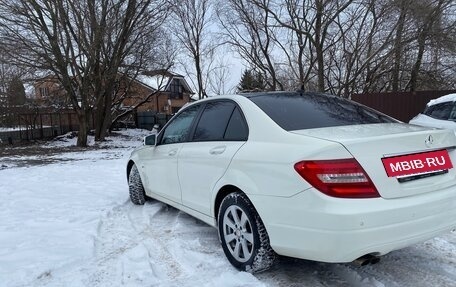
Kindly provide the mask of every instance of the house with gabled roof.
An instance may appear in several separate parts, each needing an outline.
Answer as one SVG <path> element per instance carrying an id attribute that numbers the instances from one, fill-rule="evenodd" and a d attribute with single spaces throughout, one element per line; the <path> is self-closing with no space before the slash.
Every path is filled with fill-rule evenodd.
<path id="1" fill-rule="evenodd" d="M 128 108 L 134 107 L 141 103 L 142 103 L 137 109 L 137 111 L 150 111 L 158 113 L 173 114 L 175 113 L 188 102 L 192 101 L 191 97 L 194 93 L 189 86 L 183 75 L 182 75 L 165 70 L 157 70 L 155 71 L 145 72 L 135 77 L 127 92 L 127 96 L 123 99 L 122 104 L 123 107 Z M 122 90 L 120 87 L 118 95 L 122 94 Z"/>
<path id="2" fill-rule="evenodd" d="M 154 71 L 144 72 L 134 77 L 130 77 L 119 74 L 118 85 L 113 100 L 114 103 L 118 102 L 118 108 L 123 109 L 134 109 L 139 112 L 146 111 L 150 111 L 155 113 L 172 114 L 176 112 L 187 103 L 193 100 L 191 97 L 194 93 L 189 86 L 184 76 L 167 70 L 156 70 Z M 70 104 L 66 96 L 66 93 L 57 78 L 53 76 L 47 76 L 40 79 L 35 82 L 35 98 L 40 105 L 57 105 L 63 107 Z"/>

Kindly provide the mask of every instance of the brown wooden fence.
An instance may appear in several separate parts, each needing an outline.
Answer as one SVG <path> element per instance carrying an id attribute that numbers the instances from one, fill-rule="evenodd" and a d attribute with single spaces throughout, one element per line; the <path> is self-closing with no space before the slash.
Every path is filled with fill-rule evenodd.
<path id="1" fill-rule="evenodd" d="M 430 100 L 452 93 L 456 93 L 456 90 L 447 90 L 445 91 L 428 91 L 406 92 L 375 93 L 365 94 L 356 94 L 352 96 L 352 100 L 373 108 L 384 113 L 402 121 L 407 122 L 419 113 L 423 111 L 426 105 Z"/>

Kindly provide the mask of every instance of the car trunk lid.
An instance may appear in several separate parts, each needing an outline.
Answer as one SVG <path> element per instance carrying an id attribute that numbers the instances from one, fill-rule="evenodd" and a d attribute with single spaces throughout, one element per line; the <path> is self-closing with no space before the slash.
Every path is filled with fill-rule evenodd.
<path id="1" fill-rule="evenodd" d="M 455 168 L 446 168 L 440 172 L 435 170 L 426 174 L 399 176 L 388 176 L 387 169 L 382 159 L 387 161 L 395 156 L 402 160 L 408 158 L 400 156 L 414 155 L 410 158 L 415 158 L 417 154 L 424 155 L 428 154 L 433 156 L 437 154 L 428 152 L 443 151 L 439 155 L 448 153 L 451 163 L 456 166 L 456 153 L 455 149 L 456 139 L 454 131 L 433 129 L 398 123 L 387 123 L 385 124 L 375 124 L 348 126 L 332 127 L 293 131 L 292 133 L 338 142 L 344 146 L 360 164 L 367 173 L 383 198 L 396 198 L 415 195 L 434 191 L 456 185 L 456 175 Z"/>

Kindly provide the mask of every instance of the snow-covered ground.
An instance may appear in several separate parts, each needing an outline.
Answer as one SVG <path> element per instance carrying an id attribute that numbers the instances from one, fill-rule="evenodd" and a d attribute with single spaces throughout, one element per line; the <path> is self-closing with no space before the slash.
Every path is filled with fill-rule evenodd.
<path id="1" fill-rule="evenodd" d="M 75 139 L 56 141 L 41 147 L 40 154 L 19 156 L 8 155 L 0 158 L 0 211 L 0 286 L 249 286 L 456 286 L 456 233 L 449 233 L 437 238 L 384 256 L 378 264 L 360 268 L 350 264 L 328 264 L 285 258 L 273 269 L 263 273 L 254 275 L 236 270 L 226 260 L 218 241 L 216 230 L 182 212 L 156 201 L 149 201 L 143 207 L 130 204 L 125 176 L 125 164 L 131 150 L 140 144 L 144 131 L 128 130 L 96 148 L 82 150 L 67 148 Z M 44 152 L 60 149 L 60 153 Z"/>
<path id="2" fill-rule="evenodd" d="M 32 128 L 29 126 L 17 126 L 13 127 L 0 127 L 0 132 L 18 131 L 20 130 L 25 131 L 25 130 L 29 130 Z M 51 126 L 43 126 L 43 128 L 47 128 Z M 41 128 L 41 127 L 42 126 L 38 127 Z"/>
<path id="3" fill-rule="evenodd" d="M 21 128 L 23 127 L 0 127 L 0 132 L 13 131 L 19 130 L 21 129 L 25 130 L 25 127 Z"/>

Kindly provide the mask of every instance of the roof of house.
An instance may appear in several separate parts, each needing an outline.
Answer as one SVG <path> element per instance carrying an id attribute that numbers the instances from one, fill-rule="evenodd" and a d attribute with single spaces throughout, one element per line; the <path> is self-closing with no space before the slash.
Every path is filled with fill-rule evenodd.
<path id="1" fill-rule="evenodd" d="M 151 88 L 155 90 L 165 90 L 170 80 L 170 77 L 161 75 L 150 76 L 146 75 L 137 75 L 136 77 L 136 81 L 137 81 L 147 86 L 147 87 Z"/>
<path id="2" fill-rule="evenodd" d="M 166 91 L 171 83 L 172 79 L 178 79 L 183 86 L 186 91 L 191 94 L 194 94 L 184 77 L 184 76 L 164 70 L 158 70 L 146 72 L 136 76 L 135 80 L 148 87 L 154 90 L 161 91 Z"/>
<path id="3" fill-rule="evenodd" d="M 185 79 L 183 75 L 172 72 L 168 70 L 162 69 L 157 69 L 159 70 L 147 71 L 142 73 L 136 76 L 135 80 L 141 84 L 155 91 L 167 91 L 173 79 L 178 79 L 183 86 L 186 92 L 192 95 L 195 94 L 190 87 Z M 36 80 L 37 83 L 43 82 L 47 82 L 51 81 L 60 82 L 56 76 L 50 74 L 42 77 Z"/>

